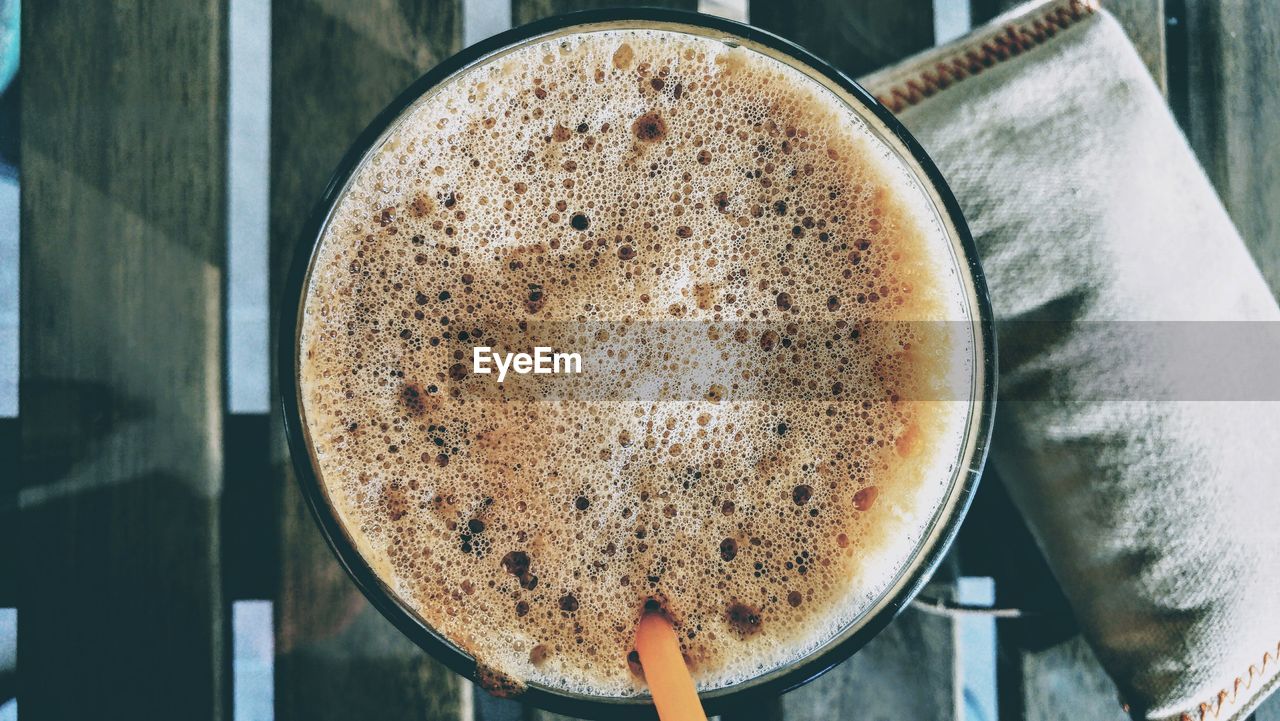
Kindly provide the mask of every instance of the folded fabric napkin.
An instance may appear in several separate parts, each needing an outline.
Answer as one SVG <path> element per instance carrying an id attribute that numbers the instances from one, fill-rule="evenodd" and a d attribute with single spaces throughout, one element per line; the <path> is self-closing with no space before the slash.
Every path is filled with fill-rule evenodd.
<path id="1" fill-rule="evenodd" d="M 1080 625 L 1135 719 L 1242 719 L 1277 685 L 1280 660 L 1280 403 L 1153 394 L 1179 361 L 1130 341 L 1170 321 L 1201 321 L 1207 337 L 1248 327 L 1223 321 L 1275 322 L 1280 310 L 1137 54 L 1114 19 L 1089 2 L 1036 2 L 1005 15 L 967 37 L 916 57 L 862 81 L 907 125 L 936 162 L 958 197 L 979 248 L 998 322 L 1001 395 L 991 456 L 1073 606 Z M 1119 367 L 1150 369 L 1142 385 L 1113 381 Z M 1045 321 L 1033 340 L 1025 338 L 1032 321 Z"/>

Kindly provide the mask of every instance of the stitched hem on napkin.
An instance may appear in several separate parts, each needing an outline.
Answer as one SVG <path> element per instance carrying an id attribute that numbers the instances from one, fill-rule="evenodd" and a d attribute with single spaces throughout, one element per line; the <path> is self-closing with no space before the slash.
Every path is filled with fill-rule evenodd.
<path id="1" fill-rule="evenodd" d="M 1023 54 L 1047 42 L 1098 10 L 1097 0 L 1056 0 L 1037 4 L 1028 10 L 1024 6 L 991 20 L 987 30 L 974 33 L 960 41 L 917 56 L 904 64 L 870 76 L 862 81 L 874 90 L 879 101 L 895 113 L 924 100 L 1003 61 Z"/>
<path id="2" fill-rule="evenodd" d="M 1206 721 L 1220 718 L 1221 714 L 1227 707 L 1236 705 L 1240 700 L 1241 691 L 1251 691 L 1255 680 L 1261 681 L 1270 673 L 1272 677 L 1246 698 L 1246 705 L 1235 710 L 1230 719 L 1243 718 L 1254 710 L 1276 687 L 1280 680 L 1280 667 L 1280 643 L 1277 643 L 1275 651 L 1264 652 L 1260 665 L 1250 665 L 1247 674 L 1236 677 L 1231 690 L 1222 689 L 1212 701 L 1199 703 L 1197 717 L 1187 713 L 1181 715 L 1180 721 Z"/>

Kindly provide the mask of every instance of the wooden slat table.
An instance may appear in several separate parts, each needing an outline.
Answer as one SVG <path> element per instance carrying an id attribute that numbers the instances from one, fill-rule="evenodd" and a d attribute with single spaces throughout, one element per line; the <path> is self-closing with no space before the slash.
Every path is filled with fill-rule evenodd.
<path id="1" fill-rule="evenodd" d="M 17 529 L 21 546 L 0 557 L 0 595 L 19 604 L 21 713 L 25 719 L 134 718 L 230 719 L 229 602 L 245 597 L 275 601 L 275 717 L 282 719 L 550 720 L 554 716 L 482 695 L 413 646 L 363 600 L 326 548 L 293 483 L 278 417 L 227 416 L 222 385 L 226 152 L 226 19 L 231 0 L 129 0 L 111 4 L 29 0 L 23 6 L 21 357 L 22 416 L 12 439 L 22 477 L 0 502 L 0 525 Z M 299 228 L 341 155 L 364 125 L 409 82 L 462 46 L 462 0 L 274 0 L 272 9 L 270 237 L 274 296 Z M 1280 290 L 1280 182 L 1280 66 L 1280 4 L 1189 0 L 1113 0 L 1105 4 L 1127 29 L 1271 283 Z M 960 541 L 928 593 L 950 597 L 957 574 L 994 576 L 998 603 L 1045 609 L 1041 621 L 999 626 L 1000 718 L 1033 721 L 1064 718 L 1123 719 L 1113 687 L 1074 630 L 1065 604 L 996 479 L 986 480 Z M 963 672 L 954 620 L 909 610 L 862 652 L 818 681 L 763 706 L 729 712 L 724 719 L 963 719 Z M 966 1 L 750 0 L 752 22 L 802 43 L 855 77 L 932 45 L 935 3 Z M 618 4 L 607 0 L 511 0 L 511 16 L 517 24 L 560 12 Z M 1009 0 L 969 0 L 971 20 L 977 25 L 1010 6 Z M 1280 701 L 1273 700 L 1256 715 L 1262 721 L 1280 721 Z M 662 0 L 653 4 L 694 10 L 695 0 Z"/>
<path id="2" fill-rule="evenodd" d="M 143 718 L 221 719 L 225 712 L 227 630 L 220 582 L 219 501 L 222 482 L 222 275 L 224 240 L 224 0 L 194 0 L 185 4 L 29 2 L 23 12 L 21 276 L 21 469 L 18 576 L 20 696 L 24 719 Z"/>

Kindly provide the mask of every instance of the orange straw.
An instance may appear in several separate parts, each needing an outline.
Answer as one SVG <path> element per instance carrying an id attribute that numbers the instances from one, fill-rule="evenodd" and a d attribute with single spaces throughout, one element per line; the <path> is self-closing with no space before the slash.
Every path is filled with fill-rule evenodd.
<path id="1" fill-rule="evenodd" d="M 636 647 L 648 686 L 661 721 L 707 721 L 695 688 L 692 677 L 684 661 L 676 634 L 670 621 L 661 613 L 649 612 L 644 614 L 638 625 L 636 637 Z"/>

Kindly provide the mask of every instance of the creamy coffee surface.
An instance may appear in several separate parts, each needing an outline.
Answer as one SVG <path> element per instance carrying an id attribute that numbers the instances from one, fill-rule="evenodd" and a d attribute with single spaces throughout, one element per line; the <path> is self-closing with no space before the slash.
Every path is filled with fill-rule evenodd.
<path id="1" fill-rule="evenodd" d="M 967 421 L 970 344 L 966 317 L 949 243 L 923 190 L 859 118 L 831 92 L 787 66 L 745 47 L 658 29 L 601 29 L 529 44 L 467 71 L 413 104 L 358 169 L 329 220 L 314 261 L 302 316 L 300 383 L 304 415 L 322 482 L 347 532 L 383 582 L 429 624 L 514 689 L 530 682 L 595 695 L 630 696 L 645 691 L 633 653 L 634 629 L 647 601 L 670 614 L 701 689 L 724 687 L 790 663 L 825 643 L 873 604 L 907 564 L 949 489 Z M 508 353 L 544 346 L 582 355 L 581 374 L 498 376 L 473 372 L 477 345 Z"/>

